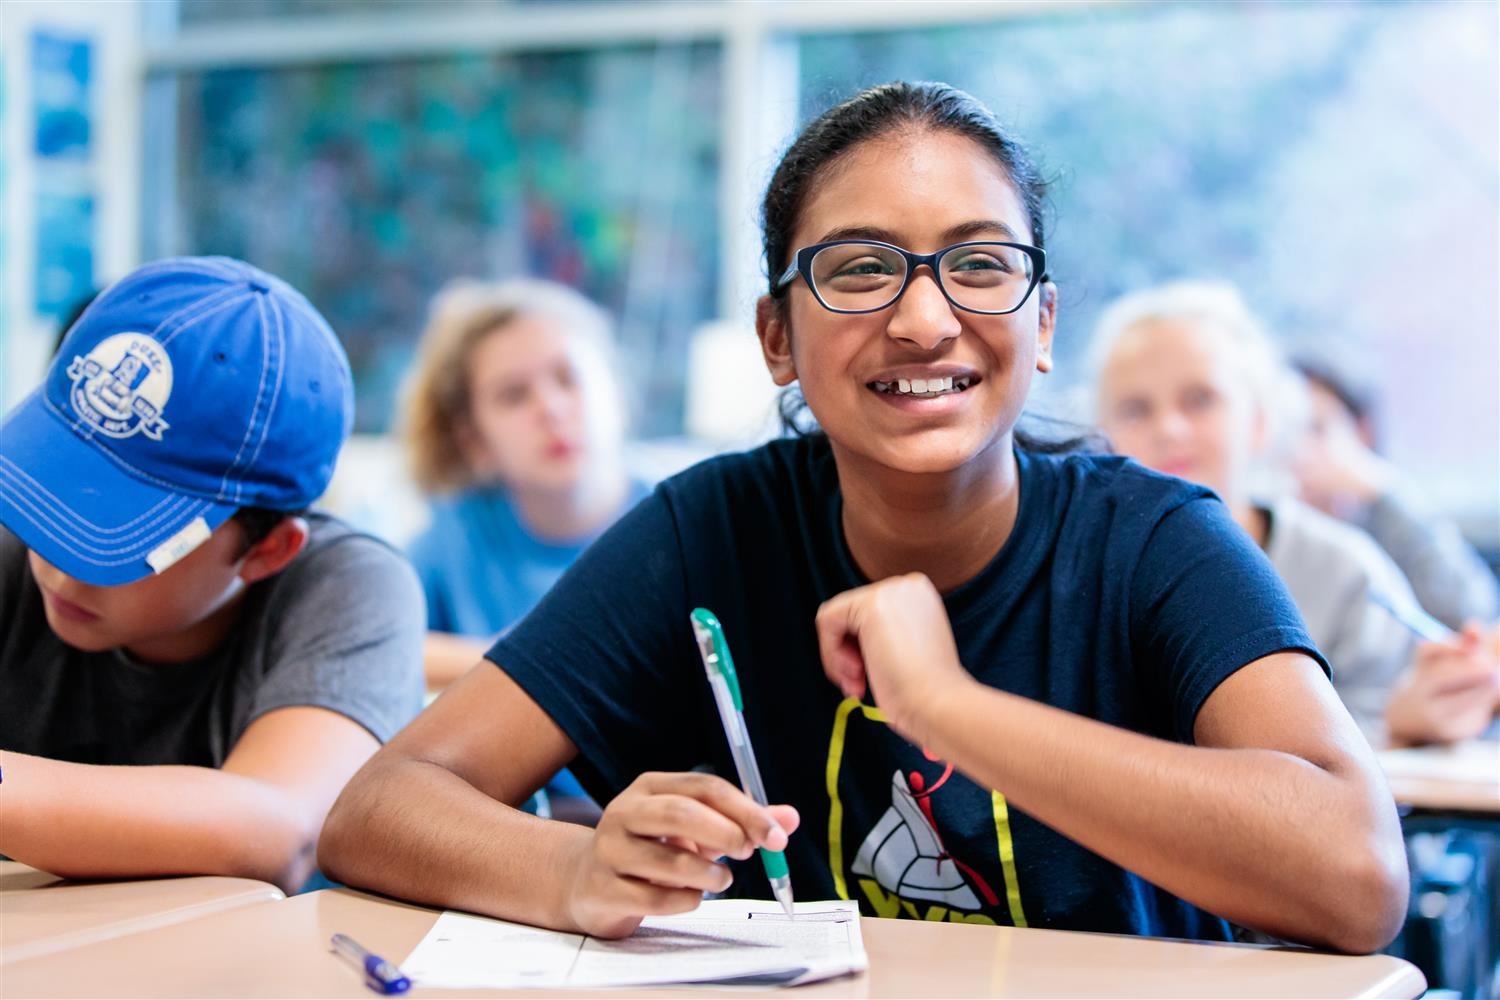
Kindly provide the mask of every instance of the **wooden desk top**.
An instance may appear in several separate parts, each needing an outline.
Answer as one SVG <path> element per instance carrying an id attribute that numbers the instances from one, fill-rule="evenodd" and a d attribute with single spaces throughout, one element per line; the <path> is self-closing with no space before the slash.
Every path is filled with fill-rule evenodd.
<path id="1" fill-rule="evenodd" d="M 140 881 L 71 882 L 13 861 L 0 862 L 0 967 L 0 981 L 8 982 L 9 965 L 134 932 L 186 921 L 234 907 L 281 900 L 285 895 L 272 885 L 248 879 L 221 877 L 166 878 Z"/>
<path id="2" fill-rule="evenodd" d="M 861 924 L 871 969 L 864 975 L 797 988 L 794 997 L 1044 996 L 1259 997 L 1417 997 L 1426 988 L 1422 974 L 1406 962 L 1387 956 L 1350 957 L 1232 945 L 1210 945 L 1117 936 L 866 918 Z M 282 902 L 257 904 L 4 967 L 5 994 L 32 997 L 209 997 L 218 996 L 370 998 L 359 974 L 326 950 L 331 934 L 342 931 L 388 959 L 401 962 L 436 920 L 434 911 L 343 889 L 305 894 Z M 656 995 L 742 997 L 754 991 L 673 988 Z M 410 996 L 484 997 L 486 992 L 422 990 L 419 984 Z M 560 999 L 588 994 L 547 991 L 504 995 Z"/>
<path id="3" fill-rule="evenodd" d="M 1427 747 L 1381 751 L 1377 756 L 1398 803 L 1421 809 L 1481 813 L 1500 816 L 1500 741 L 1473 741 L 1450 747 Z"/>

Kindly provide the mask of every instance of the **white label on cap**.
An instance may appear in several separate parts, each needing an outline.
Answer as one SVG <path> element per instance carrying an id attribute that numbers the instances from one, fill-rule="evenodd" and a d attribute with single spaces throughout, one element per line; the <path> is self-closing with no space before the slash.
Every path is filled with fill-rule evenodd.
<path id="1" fill-rule="evenodd" d="M 146 560 L 152 568 L 153 573 L 161 574 L 208 539 L 212 533 L 202 516 L 196 518 L 174 536 L 147 555 Z"/>

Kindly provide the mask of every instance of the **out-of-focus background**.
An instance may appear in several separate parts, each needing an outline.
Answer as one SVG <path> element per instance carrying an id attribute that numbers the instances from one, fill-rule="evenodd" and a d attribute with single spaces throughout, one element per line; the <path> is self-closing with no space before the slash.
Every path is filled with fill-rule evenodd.
<path id="1" fill-rule="evenodd" d="M 896 77 L 941 79 L 972 91 L 1037 146 L 1054 181 L 1050 264 L 1062 291 L 1057 371 L 1033 398 L 1037 409 L 1062 407 L 1098 309 L 1120 293 L 1177 276 L 1232 279 L 1289 350 L 1336 358 L 1379 391 L 1385 453 L 1484 550 L 1500 548 L 1500 109 L 1497 5 L 1467 0 L 1365 3 L 796 2 L 535 2 L 516 0 L 5 0 L 0 94 L 4 223 L 0 230 L 0 406 L 9 408 L 37 383 L 64 315 L 91 289 L 156 256 L 221 252 L 250 260 L 302 288 L 344 337 L 358 380 L 358 435 L 333 496 L 351 516 L 399 536 L 420 516 L 392 483 L 403 474 L 385 436 L 430 296 L 451 276 L 542 275 L 576 286 L 615 315 L 635 409 L 633 459 L 650 475 L 764 433 L 773 398 L 751 334 L 752 301 L 766 283 L 756 230 L 757 200 L 776 156 L 799 124 L 857 88 Z"/>

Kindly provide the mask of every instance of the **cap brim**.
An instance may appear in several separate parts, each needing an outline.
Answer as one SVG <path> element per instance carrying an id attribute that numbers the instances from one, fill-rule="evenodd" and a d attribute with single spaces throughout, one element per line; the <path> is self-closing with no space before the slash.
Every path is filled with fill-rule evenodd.
<path id="1" fill-rule="evenodd" d="M 16 408 L 0 426 L 0 522 L 40 557 L 68 575 L 88 584 L 110 586 L 133 582 L 166 568 L 193 548 L 237 510 L 235 506 L 177 492 L 129 472 L 122 464 L 75 433 L 37 392 Z"/>

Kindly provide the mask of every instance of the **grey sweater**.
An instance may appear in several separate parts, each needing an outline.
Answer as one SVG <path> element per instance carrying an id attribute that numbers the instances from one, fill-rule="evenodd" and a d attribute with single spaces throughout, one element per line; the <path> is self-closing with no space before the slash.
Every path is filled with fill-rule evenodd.
<path id="1" fill-rule="evenodd" d="M 1385 742 L 1384 709 L 1391 688 L 1412 658 L 1417 641 L 1410 631 L 1370 597 L 1373 592 L 1395 607 L 1411 607 L 1416 601 L 1410 585 L 1390 557 L 1364 532 L 1294 499 L 1286 498 L 1265 509 L 1271 520 L 1265 550 L 1291 593 L 1316 644 L 1330 662 L 1335 689 L 1371 743 L 1378 746 Z"/>
<path id="2" fill-rule="evenodd" d="M 1392 559 L 1406 577 L 1420 604 L 1433 616 L 1456 630 L 1468 621 L 1489 622 L 1500 616 L 1500 586 L 1492 572 L 1451 523 L 1420 516 L 1398 496 L 1386 495 L 1371 505 L 1356 523 L 1367 531 Z"/>

